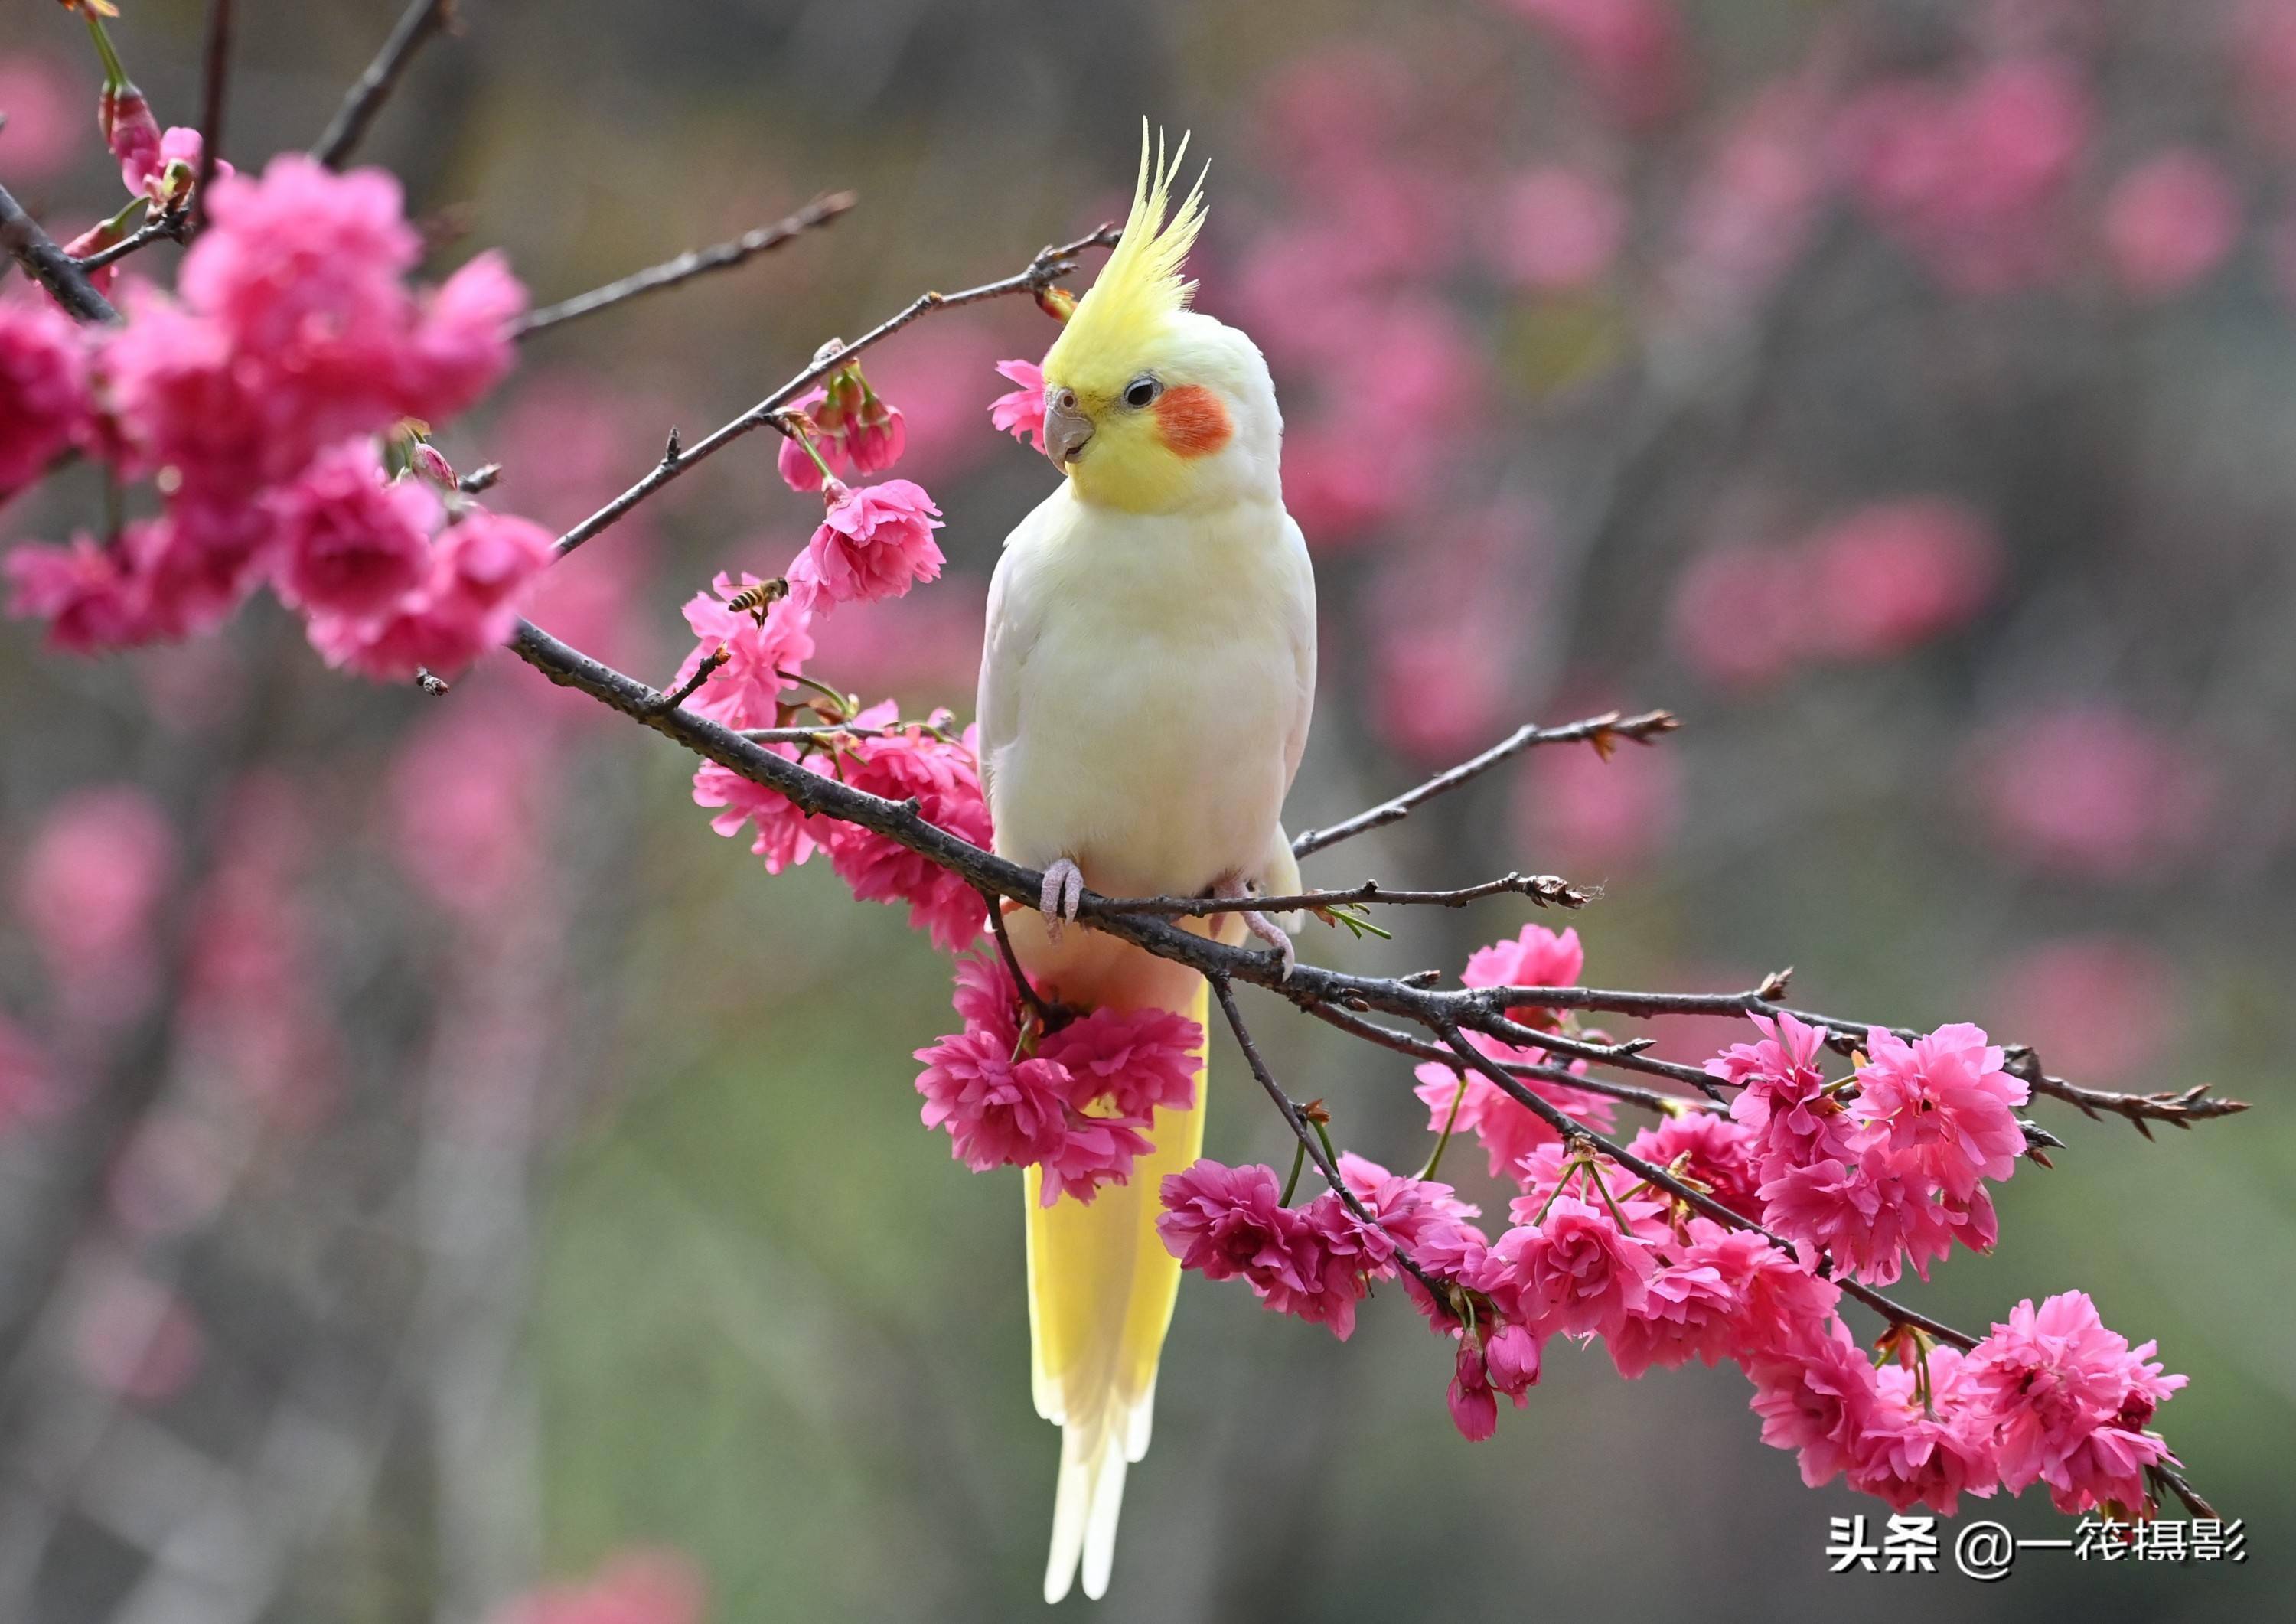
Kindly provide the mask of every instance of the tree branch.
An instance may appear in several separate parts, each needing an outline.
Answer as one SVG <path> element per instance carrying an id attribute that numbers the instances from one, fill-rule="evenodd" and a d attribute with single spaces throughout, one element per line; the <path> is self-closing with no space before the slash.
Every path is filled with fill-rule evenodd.
<path id="1" fill-rule="evenodd" d="M 144 224 L 120 242 L 78 258 L 75 262 L 83 273 L 94 273 L 119 261 L 164 238 L 182 244 L 191 232 L 191 217 L 187 209 L 180 208 L 148 216 Z"/>
<path id="2" fill-rule="evenodd" d="M 371 122 L 395 87 L 412 57 L 432 36 L 448 29 L 454 23 L 454 0 L 412 0 L 376 56 L 348 92 L 344 101 L 310 154 L 328 168 L 339 168 L 362 140 Z"/>
<path id="3" fill-rule="evenodd" d="M 1328 828 L 1305 832 L 1292 841 L 1294 857 L 1304 857 L 1357 835 L 1403 819 L 1420 804 L 1469 782 L 1523 750 L 1541 745 L 1587 742 L 1606 757 L 1620 740 L 1645 744 L 1680 726 L 1671 712 L 1655 710 L 1623 718 L 1616 711 L 1557 727 L 1526 726 L 1480 754 L 1444 771 L 1410 791 Z"/>
<path id="4" fill-rule="evenodd" d="M 220 156 L 228 94 L 229 60 L 233 25 L 233 0 L 209 0 L 202 76 L 201 152 L 189 206 L 192 231 L 196 232 L 204 221 L 208 190 Z"/>
<path id="5" fill-rule="evenodd" d="M 1112 912 L 1193 917 L 1252 910 L 1282 913 L 1373 904 L 1462 907 L 1473 901 L 1499 895 L 1522 895 L 1540 905 L 1575 909 L 1585 906 L 1591 898 L 1557 876 L 1512 874 L 1468 887 L 1448 890 L 1392 890 L 1370 881 L 1350 890 L 1232 898 L 1168 897 L 1101 899 L 1103 906 Z"/>
<path id="6" fill-rule="evenodd" d="M 83 323 L 117 324 L 120 319 L 117 311 L 90 281 L 82 267 L 57 244 L 4 187 L 0 187 L 0 246 L 43 286 L 68 313 Z"/>
<path id="7" fill-rule="evenodd" d="M 952 294 L 929 291 L 852 342 L 829 346 L 805 369 L 749 410 L 688 448 L 672 445 L 654 468 L 630 488 L 562 536 L 554 546 L 561 558 L 599 534 L 685 472 L 737 439 L 767 424 L 792 400 L 854 357 L 931 311 L 962 307 L 1017 293 L 1035 293 L 1051 286 L 1075 270 L 1075 257 L 1087 248 L 1112 246 L 1120 230 L 1111 224 L 1067 244 L 1045 249 L 1021 273 Z"/>
<path id="8" fill-rule="evenodd" d="M 1273 1076 L 1242 1019 L 1227 976 L 1210 977 L 1210 986 L 1255 1079 L 1259 1082 L 1327 1185 L 1358 1222 L 1388 1233 L 1347 1184 L 1300 1108 Z M 1448 1284 L 1427 1274 L 1399 1242 L 1395 1240 L 1395 1258 L 1399 1266 L 1414 1276 L 1439 1304 L 1450 1299 Z"/>
<path id="9" fill-rule="evenodd" d="M 714 271 L 731 268 L 809 231 L 826 225 L 853 207 L 857 198 L 851 191 L 824 193 L 782 219 L 710 247 L 689 251 L 591 291 L 528 313 L 512 326 L 512 336 L 521 339 L 576 318 Z"/>
<path id="10" fill-rule="evenodd" d="M 1760 988 L 1736 993 L 1651 993 L 1596 988 L 1506 987 L 1485 989 L 1484 996 L 1498 1006 L 1534 1004 L 1548 1007 L 1587 1009 L 1647 1018 L 1687 1014 L 1790 1016 L 1824 1031 L 1827 1045 L 1841 1054 L 1854 1053 L 1866 1044 L 1868 1031 L 1881 1029 L 1909 1042 L 1922 1035 L 1914 1029 L 1845 1020 L 1779 1003 L 1792 972 L 1784 970 L 1770 976 Z M 2042 1071 L 2038 1055 L 2029 1045 L 2006 1044 L 2005 1067 L 2039 1093 L 2072 1103 L 2095 1120 L 2103 1113 L 2120 1115 L 2150 1137 L 2150 1122 L 2163 1122 L 2188 1130 L 2194 1122 L 2233 1115 L 2250 1109 L 2249 1103 L 2210 1095 L 2208 1084 L 2177 1092 L 2135 1095 L 2083 1087 Z"/>

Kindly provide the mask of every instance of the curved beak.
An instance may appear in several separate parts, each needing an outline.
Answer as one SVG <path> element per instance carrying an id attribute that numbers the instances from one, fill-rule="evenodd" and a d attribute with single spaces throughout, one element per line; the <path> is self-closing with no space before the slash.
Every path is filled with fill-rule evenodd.
<path id="1" fill-rule="evenodd" d="M 1064 469 L 1078 459 L 1094 433 L 1093 422 L 1080 411 L 1074 390 L 1060 388 L 1048 388 L 1046 394 L 1045 438 L 1046 455 L 1057 466 Z"/>

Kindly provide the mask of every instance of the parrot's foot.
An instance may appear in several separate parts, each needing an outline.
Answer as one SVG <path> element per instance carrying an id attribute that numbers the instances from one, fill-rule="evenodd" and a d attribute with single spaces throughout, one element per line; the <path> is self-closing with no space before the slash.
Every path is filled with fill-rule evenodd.
<path id="1" fill-rule="evenodd" d="M 1038 907 L 1045 918 L 1047 939 L 1057 943 L 1066 923 L 1077 919 L 1085 882 L 1079 866 L 1064 856 L 1046 867 Z"/>
<path id="2" fill-rule="evenodd" d="M 1271 947 L 1280 957 L 1280 980 L 1287 980 L 1296 966 L 1296 947 L 1289 933 L 1258 909 L 1239 910 L 1239 916 L 1250 934 Z M 1238 876 L 1225 876 L 1213 886 L 1213 894 L 1221 900 L 1240 900 L 1254 895 L 1254 888 Z"/>

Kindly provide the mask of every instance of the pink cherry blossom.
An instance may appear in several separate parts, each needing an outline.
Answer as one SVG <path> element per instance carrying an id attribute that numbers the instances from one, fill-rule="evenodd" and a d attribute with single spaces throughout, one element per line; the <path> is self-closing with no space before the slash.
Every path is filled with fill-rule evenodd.
<path id="1" fill-rule="evenodd" d="M 1460 980 L 1467 988 L 1516 987 L 1570 987 L 1577 984 L 1584 970 L 1584 947 L 1574 927 L 1559 933 L 1536 923 L 1526 925 L 1517 938 L 1477 949 L 1470 955 Z M 1508 1018 L 1521 1024 L 1552 1029 L 1558 1021 L 1553 1010 L 1533 1005 L 1515 1005 L 1507 1010 Z"/>
<path id="2" fill-rule="evenodd" d="M 142 789 L 120 783 L 79 790 L 58 801 L 32 832 L 14 875 L 16 906 L 27 934 L 45 962 L 63 1008 L 72 1018 L 109 1023 L 135 1016 L 154 988 L 157 915 L 174 882 L 178 847 L 173 829 L 160 806 Z"/>
<path id="3" fill-rule="evenodd" d="M 1950 1252 L 1960 1210 L 1939 1202 L 1936 1188 L 1910 1157 L 1895 1155 L 1882 1144 L 1869 1144 L 1849 1162 L 1830 1158 L 1792 1167 L 1767 1179 L 1760 1187 L 1765 1224 L 1785 1237 L 1820 1248 L 1866 1284 L 1884 1285 L 1897 1281 L 1908 1257 L 1923 1279 L 1930 1264 Z M 1985 1200 L 1979 1191 L 1972 1203 Z"/>
<path id="4" fill-rule="evenodd" d="M 1046 449 L 1044 435 L 1044 379 L 1039 365 L 1025 360 L 1008 360 L 996 363 L 996 373 L 1020 387 L 994 399 L 990 407 L 993 426 L 1030 444 L 1040 455 Z"/>
<path id="5" fill-rule="evenodd" d="M 1472 1284 L 1488 1292 L 1508 1318 L 1548 1333 L 1611 1335 L 1628 1316 L 1643 1311 L 1657 1264 L 1647 1243 L 1621 1232 L 1607 1210 L 1568 1194 L 1555 1197 L 1537 1224 L 1511 1230 L 1493 1244 L 1483 1275 Z"/>
<path id="6" fill-rule="evenodd" d="M 2064 268 L 2062 203 L 2090 138 L 2093 113 L 2089 91 L 2073 63 L 2045 55 L 1994 62 L 1958 88 L 1915 78 L 1882 82 L 1860 93 L 1843 111 L 1833 139 L 1853 191 L 1881 227 L 1912 250 L 1950 290 L 1968 295 L 1992 294 L 2052 280 Z"/>
<path id="7" fill-rule="evenodd" d="M 1755 1137 L 1752 1130 L 1730 1117 L 1713 1111 L 1693 1110 L 1665 1119 L 1658 1127 L 1640 1130 L 1626 1146 L 1633 1155 L 1704 1187 L 1718 1202 L 1748 1218 L 1759 1218 L 1759 1182 L 1753 1165 Z"/>
<path id="8" fill-rule="evenodd" d="M 1999 1483 L 1992 1416 L 1964 1390 L 1964 1356 L 1951 1347 L 1936 1347 L 1925 1353 L 1931 1398 L 1926 1406 L 1915 1397 L 1916 1372 L 1892 1363 L 1876 1370 L 1874 1404 L 1852 1448 L 1847 1479 L 1851 1488 L 1879 1497 L 1902 1513 L 1919 1503 L 1943 1515 L 1955 1515 L 1962 1493 L 1988 1497 Z"/>
<path id="9" fill-rule="evenodd" d="M 273 498 L 279 528 L 275 584 L 283 602 L 295 608 L 360 619 L 385 614 L 424 580 L 429 570 L 429 538 L 444 515 L 438 496 L 418 480 L 387 481 L 372 441 L 358 439 L 323 454 L 295 483 Z"/>
<path id="10" fill-rule="evenodd" d="M 1669 611 L 1671 637 L 1677 652 L 1695 673 L 1734 689 L 1755 689 L 1775 682 L 1802 660 L 1811 647 L 1813 611 L 1799 562 L 1779 548 L 1732 545 L 1701 551 L 1677 581 Z"/>
<path id="11" fill-rule="evenodd" d="M 865 476 L 883 472 L 898 461 L 906 445 L 906 420 L 901 411 L 873 395 L 861 414 L 849 424 L 845 438 L 846 448 L 855 473 Z"/>
<path id="12" fill-rule="evenodd" d="M 1836 1095 L 1828 1092 L 1816 1058 L 1823 1043 L 1823 1032 L 1784 1013 L 1775 1020 L 1757 1013 L 1750 1018 L 1764 1036 L 1758 1043 L 1734 1045 L 1706 1063 L 1707 1072 L 1742 1090 L 1730 1107 L 1730 1116 L 1753 1136 L 1753 1163 L 1758 1177 L 1767 1180 L 1791 1169 L 1828 1158 L 1854 1156 L 1862 1128 Z"/>
<path id="13" fill-rule="evenodd" d="M 1820 1279 L 1798 1259 L 1755 1231 L 1724 1226 L 1699 1215 L 1691 1218 L 1686 1227 L 1687 1244 L 1675 1256 L 1677 1266 L 1711 1267 L 1732 1295 L 1735 1309 L 1727 1324 L 1726 1353 L 1742 1360 L 1780 1354 L 1801 1347 L 1821 1333 L 1836 1309 L 1841 1292 L 1832 1281 Z"/>
<path id="14" fill-rule="evenodd" d="M 0 295 L 0 500 L 35 480 L 56 455 L 87 437 L 90 406 L 86 352 L 82 334 L 69 316 L 46 303 L 5 292 Z"/>
<path id="15" fill-rule="evenodd" d="M 1451 1185 L 1397 1174 L 1353 1152 L 1342 1152 L 1338 1164 L 1343 1183 L 1399 1246 L 1416 1259 L 1423 1248 L 1440 1249 L 1456 1239 L 1479 1209 L 1458 1200 Z"/>
<path id="16" fill-rule="evenodd" d="M 1968 773 L 1988 832 L 2007 855 L 2034 866 L 2087 878 L 2117 879 L 2188 856 L 2204 836 L 2220 795 L 2217 777 L 2204 758 L 2183 740 L 2108 703 L 2093 701 L 2046 708 L 2001 724 L 1972 749 Z"/>
<path id="17" fill-rule="evenodd" d="M 2160 299 L 2179 293 L 2213 272 L 2231 250 L 2240 233 L 2242 206 L 2240 197 L 2218 160 L 2199 150 L 2185 148 L 2163 152 L 2137 166 L 2116 182 L 2105 200 L 2103 229 L 2106 250 L 2123 288 L 2138 299 Z"/>
<path id="18" fill-rule="evenodd" d="M 1580 170 L 1554 164 L 1526 169 L 1508 181 L 1499 201 L 1496 252 L 1500 272 L 1516 285 L 1540 293 L 1574 292 L 1597 282 L 1609 269 L 1621 245 L 1628 220 L 1627 204 L 1612 186 Z"/>
<path id="19" fill-rule="evenodd" d="M 1807 627 L 1815 650 L 1840 659 L 1883 660 L 1906 652 L 1970 620 L 1988 601 L 2000 567 L 1991 531 L 1980 516 L 1959 504 L 1938 498 L 1914 497 L 1869 504 L 1831 522 L 1800 544 L 1811 601 L 1819 609 Z"/>
<path id="20" fill-rule="evenodd" d="M 1038 1040 L 1037 1054 L 1065 1067 L 1085 1099 L 1105 1099 L 1119 1116 L 1144 1120 L 1159 1109 L 1186 1111 L 1194 1105 L 1198 1056 L 1205 1038 L 1201 1025 L 1185 1017 L 1154 1008 L 1124 1010 L 1104 1007 L 1092 1011 Z"/>
<path id="21" fill-rule="evenodd" d="M 1757 1390 L 1750 1406 L 1761 1419 L 1761 1441 L 1775 1448 L 1798 1451 L 1802 1480 L 1811 1489 L 1824 1485 L 1849 1467 L 1878 1398 L 1874 1370 L 1845 1325 L 1835 1316 L 1811 1332 L 1808 1341 L 1790 1349 L 1747 1361 L 1746 1372 Z"/>
<path id="22" fill-rule="evenodd" d="M 1887 1143 L 1895 1151 L 1912 1153 L 1924 1175 L 1955 1198 L 1966 1200 L 1982 1179 L 2005 1179 L 2013 1174 L 2026 1145 L 2013 1111 L 2029 1098 L 2029 1085 L 2003 1070 L 2003 1049 L 1988 1044 L 1981 1028 L 1954 1022 L 1907 1044 L 1885 1029 L 1870 1029 L 1867 1040 L 1868 1064 L 1857 1073 L 1860 1113 L 1887 1131 Z"/>
<path id="23" fill-rule="evenodd" d="M 1299 1288 L 1293 1247 L 1299 1231 L 1295 1218 L 1282 1204 L 1282 1185 L 1274 1169 L 1261 1163 L 1233 1168 L 1206 1158 L 1160 1181 L 1158 1228 L 1166 1246 L 1185 1268 L 1215 1281 L 1242 1277 L 1264 1298 L 1271 1283 L 1283 1282 Z"/>
<path id="24" fill-rule="evenodd" d="M 1480 1442 L 1496 1432 L 1497 1415 L 1496 1403 L 1488 1372 L 1484 1351 L 1472 1336 L 1463 1337 L 1455 1359 L 1455 1374 L 1447 1390 L 1447 1399 L 1455 1427 L 1468 1442 Z"/>
<path id="25" fill-rule="evenodd" d="M 925 1065 L 915 1084 L 926 1101 L 921 1116 L 928 1128 L 946 1128 L 952 1136 L 952 1155 L 977 1172 L 1002 1166 L 1039 1163 L 1058 1156 L 1069 1131 L 1069 1074 L 1056 1062 L 1038 1058 L 1014 1059 L 1011 1044 L 994 1033 L 968 1029 L 964 1033 L 945 1037 L 914 1054 Z"/>
<path id="26" fill-rule="evenodd" d="M 697 770 L 693 782 L 693 800 L 699 807 L 719 809 L 710 823 L 715 833 L 731 839 L 747 826 L 754 829 L 751 852 L 763 859 L 767 874 L 776 874 L 807 861 L 822 844 L 816 837 L 827 833 L 785 796 L 718 764 L 706 763 Z M 798 759 L 798 747 L 791 745 L 762 746 L 793 761 Z"/>
<path id="27" fill-rule="evenodd" d="M 762 624 L 750 611 L 730 609 L 729 602 L 763 583 L 755 574 L 719 572 L 710 592 L 697 594 L 682 611 L 698 642 L 678 668 L 670 687 L 681 688 L 695 675 L 701 661 L 723 646 L 729 658 L 683 706 L 733 729 L 780 726 L 780 695 L 793 685 L 782 673 L 799 674 L 816 650 L 811 615 L 790 597 L 770 604 Z"/>
<path id="28" fill-rule="evenodd" d="M 143 194 L 146 177 L 157 164 L 162 132 L 146 95 L 136 86 L 108 76 L 98 100 L 98 124 L 108 150 L 119 165 L 123 184 L 131 194 Z"/>
<path id="29" fill-rule="evenodd" d="M 1528 1389 L 1538 1384 L 1541 1373 L 1543 1340 L 1525 1326 L 1509 1324 L 1486 1339 L 1483 1349 L 1485 1374 L 1493 1391 L 1511 1396 L 1518 1408 L 1528 1407 Z"/>
<path id="30" fill-rule="evenodd" d="M 1297 1226 L 1291 1249 L 1296 1262 L 1297 1288 L 1287 1276 L 1271 1283 L 1264 1299 L 1267 1307 L 1312 1324 L 1326 1325 L 1339 1341 L 1348 1340 L 1354 1329 L 1357 1305 L 1365 1293 L 1369 1279 L 1391 1272 L 1396 1243 L 1381 1227 L 1359 1221 L 1334 1193 L 1328 1191 L 1293 1212 Z"/>
<path id="31" fill-rule="evenodd" d="M 808 610 L 823 613 L 840 603 L 904 596 L 915 583 L 938 578 L 944 558 L 931 532 L 942 523 L 932 500 L 922 488 L 905 479 L 871 486 L 830 488 L 828 515 L 787 572 L 792 596 Z"/>
<path id="32" fill-rule="evenodd" d="M 152 636 L 147 593 L 131 573 L 121 549 L 105 546 L 83 532 L 63 545 L 28 543 L 10 550 L 4 569 L 11 589 L 7 612 L 14 617 L 47 620 L 49 641 L 57 647 L 82 654 L 131 644 Z"/>
<path id="33" fill-rule="evenodd" d="M 461 672 L 486 651 L 507 640 L 519 617 L 521 598 L 551 560 L 550 533 L 524 520 L 473 508 L 447 527 L 432 545 L 425 583 L 377 618 L 316 613 L 308 625 L 311 641 L 331 666 L 345 666 L 382 680 L 410 680 L 418 666 L 443 676 Z"/>
<path id="34" fill-rule="evenodd" d="M 979 847 L 990 844 L 991 829 L 971 727 L 954 742 L 920 727 L 853 742 L 843 767 L 843 779 L 849 786 L 897 801 L 915 799 L 924 820 Z M 822 836 L 832 865 L 862 901 L 906 902 L 913 927 L 929 931 L 936 946 L 953 952 L 970 945 L 986 921 L 980 896 L 961 876 L 885 836 L 847 823 L 834 823 Z M 863 726 L 882 726 L 895 719 L 890 701 L 855 718 Z M 946 724 L 946 713 L 935 713 L 934 725 Z"/>
<path id="35" fill-rule="evenodd" d="M 2001 1481 L 2013 1494 L 2038 1480 L 2049 1485 L 2054 1503 L 2068 1513 L 2088 1509 L 2110 1498 L 2133 1509 L 2147 1503 L 2142 1467 L 2171 1457 L 2157 1435 L 2144 1431 L 2159 1405 L 2187 1382 L 2186 1376 L 2163 1374 L 2152 1341 L 2136 1347 L 2103 1325 L 2091 1297 L 2077 1290 L 2048 1298 L 2038 1308 L 2025 1299 L 1968 1356 L 1962 1383 L 1997 1420 Z"/>
<path id="36" fill-rule="evenodd" d="M 1684 1260 L 1661 1266 L 1650 1278 L 1640 1307 L 1622 1317 L 1605 1341 L 1620 1375 L 1636 1380 L 1652 1367 L 1674 1368 L 1694 1357 L 1710 1366 L 1730 1355 L 1736 1340 L 1733 1319 L 1738 1306 L 1736 1296 L 1717 1268 L 1706 1262 Z"/>

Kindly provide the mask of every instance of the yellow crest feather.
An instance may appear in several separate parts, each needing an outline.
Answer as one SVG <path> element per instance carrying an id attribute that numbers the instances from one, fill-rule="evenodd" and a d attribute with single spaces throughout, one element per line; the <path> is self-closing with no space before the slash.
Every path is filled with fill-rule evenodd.
<path id="1" fill-rule="evenodd" d="M 1177 209 L 1166 220 L 1172 189 L 1189 144 L 1185 134 L 1167 163 L 1161 133 L 1156 136 L 1152 161 L 1148 127 L 1144 118 L 1142 152 L 1134 201 L 1122 234 L 1095 283 L 1070 318 L 1045 362 L 1048 374 L 1103 360 L 1121 365 L 1127 355 L 1186 306 L 1196 284 L 1183 279 L 1184 264 L 1203 222 L 1202 173 Z"/>

